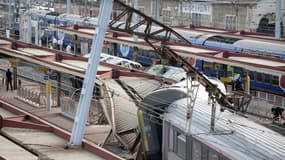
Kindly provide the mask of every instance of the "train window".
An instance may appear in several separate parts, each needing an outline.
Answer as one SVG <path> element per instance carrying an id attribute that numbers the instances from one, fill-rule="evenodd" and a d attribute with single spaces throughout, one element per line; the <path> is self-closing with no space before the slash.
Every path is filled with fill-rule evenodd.
<path id="1" fill-rule="evenodd" d="M 272 54 L 272 56 L 276 58 L 281 59 L 281 55 L 279 54 Z"/>
<path id="2" fill-rule="evenodd" d="M 186 136 L 180 133 L 177 133 L 177 155 L 183 159 L 186 159 Z"/>
<path id="3" fill-rule="evenodd" d="M 241 40 L 241 39 L 229 37 L 219 36 L 213 36 L 209 38 L 208 37 L 207 41 L 222 42 L 220 43 L 232 44 L 240 40 Z"/>
<path id="4" fill-rule="evenodd" d="M 253 81 L 255 80 L 254 73 L 255 72 L 251 71 L 249 73 L 250 80 L 254 80 Z"/>
<path id="5" fill-rule="evenodd" d="M 202 158 L 202 147 L 201 143 L 195 140 L 193 140 L 192 143 L 192 160 L 201 160 Z"/>
<path id="6" fill-rule="evenodd" d="M 264 82 L 266 83 L 270 83 L 270 75 L 268 74 L 264 74 Z"/>
<path id="7" fill-rule="evenodd" d="M 219 160 L 219 157 L 217 152 L 210 149 L 208 153 L 208 160 Z"/>
<path id="8" fill-rule="evenodd" d="M 257 73 L 256 76 L 256 81 L 261 82 L 262 82 L 262 74 L 261 73 Z"/>
<path id="9" fill-rule="evenodd" d="M 272 76 L 272 84 L 275 85 L 279 85 L 279 77 L 277 76 Z"/>
<path id="10" fill-rule="evenodd" d="M 173 138 L 173 128 L 171 127 L 169 127 L 169 151 L 173 151 L 172 152 L 174 151 L 174 148 L 173 143 L 174 145 Z"/>

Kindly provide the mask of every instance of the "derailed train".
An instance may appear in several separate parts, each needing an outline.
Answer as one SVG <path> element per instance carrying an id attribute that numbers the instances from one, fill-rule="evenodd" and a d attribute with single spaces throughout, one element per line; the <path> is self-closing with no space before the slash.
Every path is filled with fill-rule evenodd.
<path id="1" fill-rule="evenodd" d="M 237 160 L 274 159 L 283 159 L 285 155 L 284 148 L 285 140 L 284 136 L 271 130 L 244 117 L 226 110 L 221 110 L 222 106 L 216 103 L 215 117 L 212 119 L 212 104 L 208 104 L 208 94 L 203 86 L 200 86 L 195 104 L 189 127 L 186 122 L 187 102 L 187 94 L 185 81 L 171 86 L 158 89 L 145 97 L 141 104 L 149 109 L 139 111 L 139 121 L 143 139 L 144 149 L 146 153 L 146 157 L 151 160 L 157 159 L 170 160 L 228 160 L 233 159 Z M 210 79 L 213 83 L 218 84 L 219 88 L 225 91 L 225 88 L 220 88 L 224 85 L 216 79 Z M 153 115 L 158 112 L 162 115 Z M 215 120 L 213 124 L 211 120 Z M 151 109 L 155 112 L 150 112 Z"/>

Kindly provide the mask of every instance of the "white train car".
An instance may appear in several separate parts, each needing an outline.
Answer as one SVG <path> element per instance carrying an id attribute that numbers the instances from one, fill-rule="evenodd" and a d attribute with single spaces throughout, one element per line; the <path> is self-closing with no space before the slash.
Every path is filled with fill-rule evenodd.
<path id="1" fill-rule="evenodd" d="M 285 137 L 280 134 L 237 114 L 227 111 L 221 111 L 221 106 L 217 104 L 214 130 L 211 130 L 211 113 L 212 107 L 208 103 L 208 94 L 203 86 L 200 85 L 191 121 L 191 125 L 186 132 L 186 114 L 187 110 L 186 85 L 185 81 L 172 86 L 159 89 L 145 97 L 142 104 L 157 112 L 162 112 L 162 120 L 156 122 L 149 112 L 145 112 L 141 115 L 144 124 L 141 128 L 143 137 L 144 146 L 147 158 L 152 159 L 175 160 L 262 160 L 281 160 L 285 158 Z M 222 83 L 212 78 L 211 81 L 217 84 L 219 88 L 223 88 Z"/>

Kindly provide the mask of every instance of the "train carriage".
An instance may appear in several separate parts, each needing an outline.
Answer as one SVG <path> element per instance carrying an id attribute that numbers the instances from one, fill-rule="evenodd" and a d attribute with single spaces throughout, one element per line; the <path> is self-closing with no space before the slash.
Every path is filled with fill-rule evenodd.
<path id="1" fill-rule="evenodd" d="M 285 137 L 282 135 L 239 115 L 226 110 L 221 110 L 221 106 L 217 104 L 215 114 L 216 114 L 214 126 L 211 126 L 211 117 L 212 105 L 208 103 L 208 94 L 203 86 L 200 86 L 195 104 L 193 113 L 191 117 L 191 126 L 186 131 L 186 111 L 187 113 L 186 85 L 185 81 L 170 87 L 165 87 L 157 90 L 145 97 L 143 104 L 156 111 L 161 111 L 163 119 L 160 121 L 155 121 L 147 110 L 142 115 L 144 124 L 141 130 L 145 132 L 144 146 L 147 151 L 147 158 L 152 159 L 175 160 L 241 160 L 248 159 L 246 160 L 264 159 L 273 160 L 284 159 L 285 153 L 284 149 L 285 145 Z M 223 84 L 217 80 L 211 79 L 212 82 L 216 81 L 216 84 Z"/>

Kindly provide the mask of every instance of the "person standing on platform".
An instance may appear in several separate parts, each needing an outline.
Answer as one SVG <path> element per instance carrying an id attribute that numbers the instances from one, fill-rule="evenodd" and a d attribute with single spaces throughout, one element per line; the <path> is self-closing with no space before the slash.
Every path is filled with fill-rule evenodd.
<path id="1" fill-rule="evenodd" d="M 11 92 L 13 90 L 12 85 L 12 73 L 9 68 L 6 73 L 6 88 L 8 92 L 9 88 L 9 84 L 10 86 Z"/>
<path id="2" fill-rule="evenodd" d="M 235 90 L 238 91 L 244 91 L 244 89 L 241 77 L 239 77 L 236 82 L 235 85 Z"/>

